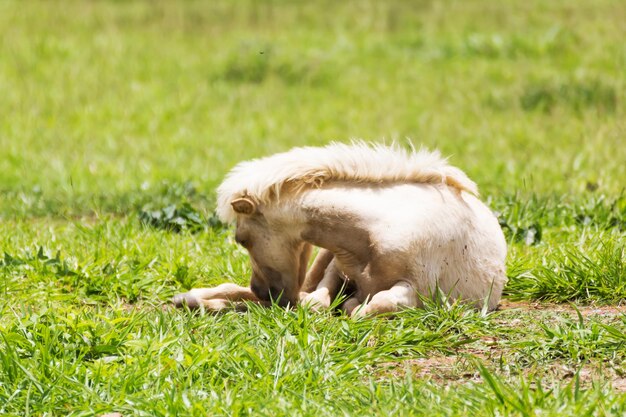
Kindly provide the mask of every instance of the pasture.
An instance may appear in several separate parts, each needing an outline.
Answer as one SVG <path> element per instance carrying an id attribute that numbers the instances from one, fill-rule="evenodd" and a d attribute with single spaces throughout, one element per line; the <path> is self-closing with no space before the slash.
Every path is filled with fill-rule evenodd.
<path id="1" fill-rule="evenodd" d="M 93 416 L 117 411 L 125 416 L 206 415 L 255 415 L 602 416 L 626 414 L 626 68 L 626 3 L 614 0 L 564 1 L 317 1 L 110 1 L 26 2 L 0 1 L 0 415 Z M 483 200 L 497 213 L 509 244 L 506 293 L 500 310 L 487 314 L 437 299 L 393 318 L 351 319 L 343 315 L 273 307 L 217 315 L 173 309 L 164 305 L 175 293 L 228 281 L 246 285 L 250 270 L 246 252 L 235 244 L 232 229 L 215 218 L 215 188 L 234 163 L 303 145 L 319 145 L 354 138 L 436 148 L 478 183 Z"/>

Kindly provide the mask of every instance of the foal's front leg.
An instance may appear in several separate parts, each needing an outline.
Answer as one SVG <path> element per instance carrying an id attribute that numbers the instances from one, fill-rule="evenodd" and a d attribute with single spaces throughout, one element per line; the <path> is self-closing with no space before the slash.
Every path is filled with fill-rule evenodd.
<path id="1" fill-rule="evenodd" d="M 326 271 L 329 265 L 334 258 L 334 254 L 330 251 L 321 247 L 318 253 L 310 268 L 307 272 L 301 291 L 307 293 L 315 291 L 324 277 L 325 277 Z"/>
<path id="2" fill-rule="evenodd" d="M 359 317 L 367 315 L 371 315 L 396 312 L 404 308 L 411 307 L 418 307 L 419 301 L 416 289 L 411 285 L 404 281 L 398 281 L 390 290 L 381 291 L 373 295 L 369 302 L 357 305 L 352 298 L 346 302 L 350 304 L 351 311 L 346 311 L 353 317 Z"/>
<path id="3" fill-rule="evenodd" d="M 318 310 L 324 308 L 329 308 L 333 300 L 337 295 L 344 282 L 341 273 L 335 264 L 335 260 L 331 260 L 327 267 L 321 280 L 314 291 L 310 293 L 301 293 L 300 304 L 309 305 L 314 310 Z"/>
<path id="4" fill-rule="evenodd" d="M 261 301 L 254 295 L 249 287 L 244 287 L 231 283 L 225 283 L 211 288 L 199 288 L 193 289 L 188 292 L 176 295 L 172 298 L 172 302 L 177 308 L 186 305 L 191 308 L 197 308 L 201 306 L 209 310 L 221 310 L 231 306 L 234 303 L 244 301 L 250 301 L 266 305 L 269 303 Z"/>
<path id="5" fill-rule="evenodd" d="M 245 301 L 251 301 L 268 307 L 272 303 L 259 300 L 249 287 L 244 287 L 231 283 L 225 283 L 215 287 L 209 288 L 196 288 L 184 293 L 174 296 L 171 301 L 176 307 L 181 307 L 186 306 L 193 308 L 203 307 L 208 310 L 217 311 L 233 306 L 234 303 Z M 325 249 L 320 249 L 318 255 L 306 275 L 304 286 L 308 288 L 316 289 L 326 275 L 326 270 L 330 262 L 333 260 L 334 256 L 331 252 Z M 326 284 L 330 284 L 329 280 Z"/>

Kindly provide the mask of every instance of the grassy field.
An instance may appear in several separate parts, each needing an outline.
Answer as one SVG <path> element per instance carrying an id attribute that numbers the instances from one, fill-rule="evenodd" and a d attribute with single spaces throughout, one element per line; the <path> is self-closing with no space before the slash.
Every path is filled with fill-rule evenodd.
<path id="1" fill-rule="evenodd" d="M 129 415 L 259 415 L 598 416 L 626 414 L 626 151 L 626 4 L 622 1 L 330 1 L 1 1 L 0 9 L 0 415 L 92 416 L 113 412 Z M 486 314 L 436 300 L 392 319 L 352 320 L 341 315 L 275 308 L 213 315 L 165 308 L 164 303 L 178 291 L 230 281 L 245 284 L 250 271 L 246 253 L 233 242 L 232 230 L 213 217 L 216 185 L 236 162 L 302 145 L 319 145 L 354 138 L 438 148 L 479 183 L 482 196 L 498 214 L 509 243 L 508 284 L 501 311 Z"/>

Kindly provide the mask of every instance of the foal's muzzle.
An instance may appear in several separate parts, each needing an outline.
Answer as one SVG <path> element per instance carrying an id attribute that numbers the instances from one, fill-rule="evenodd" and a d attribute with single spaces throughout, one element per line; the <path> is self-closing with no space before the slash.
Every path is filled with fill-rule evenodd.
<path id="1" fill-rule="evenodd" d="M 294 306 L 294 301 L 289 299 L 284 290 L 280 288 L 272 286 L 268 287 L 253 281 L 251 284 L 251 290 L 257 298 L 262 301 L 271 302 L 275 303 L 282 307 L 285 307 L 290 304 Z"/>
<path id="2" fill-rule="evenodd" d="M 256 282 L 252 281 L 250 286 L 251 290 L 258 299 L 262 301 L 270 301 L 271 299 L 269 292 L 269 291 L 266 287 L 261 285 Z"/>
<path id="3" fill-rule="evenodd" d="M 257 298 L 262 301 L 273 302 L 283 307 L 287 306 L 291 301 L 285 296 L 284 291 L 285 290 L 274 287 L 267 288 L 261 285 L 255 283 L 251 283 L 251 289 L 254 294 Z"/>
<path id="4" fill-rule="evenodd" d="M 262 301 L 273 302 L 285 308 L 289 304 L 294 305 L 297 299 L 292 299 L 288 289 L 282 287 L 283 278 L 281 273 L 269 267 L 260 267 L 260 273 L 253 271 L 250 286 L 252 292 Z"/>

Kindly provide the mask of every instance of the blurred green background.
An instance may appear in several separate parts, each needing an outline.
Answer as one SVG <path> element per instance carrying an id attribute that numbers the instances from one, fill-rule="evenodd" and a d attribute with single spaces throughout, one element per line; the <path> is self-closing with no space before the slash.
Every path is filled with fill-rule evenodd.
<path id="1" fill-rule="evenodd" d="M 302 145 L 316 145 L 359 138 L 438 148 L 477 181 L 484 196 L 521 192 L 580 194 L 590 189 L 614 195 L 623 188 L 626 166 L 625 125 L 626 3 L 619 1 L 386 1 L 272 1 L 66 1 L 0 1 L 0 213 L 4 216 L 76 215 L 98 211 L 125 212 L 189 181 L 210 203 L 216 185 L 236 162 Z"/>

